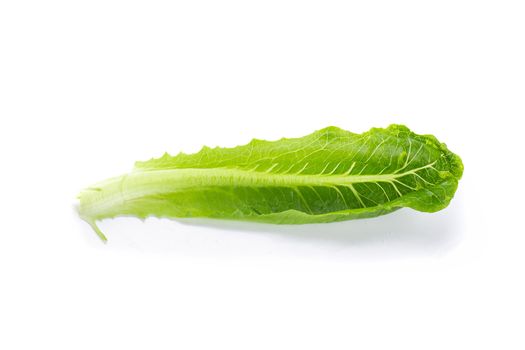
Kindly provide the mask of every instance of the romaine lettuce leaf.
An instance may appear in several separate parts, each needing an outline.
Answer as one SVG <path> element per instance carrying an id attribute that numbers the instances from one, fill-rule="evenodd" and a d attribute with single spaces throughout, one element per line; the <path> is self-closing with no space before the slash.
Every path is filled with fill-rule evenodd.
<path id="1" fill-rule="evenodd" d="M 434 212 L 446 207 L 454 195 L 463 171 L 462 160 L 432 135 L 418 135 L 401 125 L 392 125 L 387 128 L 374 128 L 362 134 L 356 134 L 334 127 L 328 127 L 301 138 L 281 139 L 277 141 L 254 140 L 246 145 L 230 148 L 205 148 L 194 154 L 165 155 L 159 158 L 137 163 L 130 173 L 104 181 L 86 189 L 79 196 L 79 215 L 95 229 L 101 238 L 106 239 L 95 224 L 97 220 L 119 216 L 135 216 L 141 218 L 151 216 L 172 218 L 199 217 L 257 221 L 278 224 L 301 224 L 338 221 L 382 215 L 404 207 L 426 212 Z"/>

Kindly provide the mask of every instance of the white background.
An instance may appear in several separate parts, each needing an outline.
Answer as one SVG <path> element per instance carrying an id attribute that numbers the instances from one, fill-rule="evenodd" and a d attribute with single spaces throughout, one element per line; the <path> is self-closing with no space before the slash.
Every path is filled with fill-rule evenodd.
<path id="1" fill-rule="evenodd" d="M 525 12 L 522 1 L 236 1 L 16 1 L 0 2 L 0 207 L 0 349 L 523 349 L 525 345 L 525 233 L 523 227 L 523 150 L 521 121 L 525 116 Z M 230 146 L 246 143 L 253 137 L 268 139 L 302 136 L 330 124 L 355 132 L 402 122 L 418 133 L 433 133 L 464 159 L 465 175 L 449 208 L 431 215 L 405 209 L 376 219 L 309 226 L 271 226 L 233 222 L 114 219 L 99 224 L 110 240 L 105 246 L 74 211 L 75 197 L 84 186 L 130 170 L 134 161 L 160 156 L 163 152 L 196 151 L 204 144 Z"/>

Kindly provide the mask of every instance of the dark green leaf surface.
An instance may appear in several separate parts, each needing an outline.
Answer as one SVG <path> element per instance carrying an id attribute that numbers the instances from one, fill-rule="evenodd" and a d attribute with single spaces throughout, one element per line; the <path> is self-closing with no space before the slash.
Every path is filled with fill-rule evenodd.
<path id="1" fill-rule="evenodd" d="M 204 148 L 198 153 L 173 156 L 166 154 L 160 158 L 138 163 L 131 173 L 105 181 L 83 191 L 80 195 L 79 214 L 96 229 L 95 221 L 105 218 L 126 215 L 144 218 L 148 216 L 167 217 L 203 217 L 259 221 L 282 224 L 298 224 L 336 221 L 382 215 L 402 207 L 408 207 L 421 211 L 432 212 L 445 208 L 453 196 L 463 172 L 462 160 L 431 135 L 417 135 L 402 125 L 392 125 L 386 129 L 374 128 L 362 134 L 356 134 L 334 127 L 328 127 L 301 138 L 268 141 L 254 140 L 246 145 L 233 148 Z"/>

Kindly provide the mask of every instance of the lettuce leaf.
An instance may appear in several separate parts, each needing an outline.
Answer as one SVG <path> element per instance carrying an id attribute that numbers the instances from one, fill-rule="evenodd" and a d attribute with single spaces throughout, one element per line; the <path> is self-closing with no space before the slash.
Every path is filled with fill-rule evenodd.
<path id="1" fill-rule="evenodd" d="M 130 173 L 104 181 L 82 191 L 79 196 L 79 215 L 90 224 L 104 241 L 105 237 L 96 225 L 96 221 L 117 216 L 132 216 L 143 218 L 150 216 L 173 218 L 200 217 L 255 221 L 278 224 L 299 224 L 329 222 L 378 216 L 406 206 L 424 212 L 435 212 L 446 207 L 454 195 L 463 171 L 462 160 L 432 135 L 418 135 L 401 125 L 392 125 L 387 128 L 374 128 L 359 135 L 334 127 L 328 127 L 301 138 L 281 139 L 277 141 L 254 140 L 245 145 L 232 148 L 206 147 L 194 154 L 165 155 L 159 158 L 137 163 Z"/>

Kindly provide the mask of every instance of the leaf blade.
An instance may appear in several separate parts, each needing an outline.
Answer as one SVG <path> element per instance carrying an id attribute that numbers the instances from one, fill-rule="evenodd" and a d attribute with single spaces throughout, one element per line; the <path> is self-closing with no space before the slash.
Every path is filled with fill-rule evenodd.
<path id="1" fill-rule="evenodd" d="M 96 191 L 85 190 L 80 196 L 80 215 L 92 222 L 105 218 L 125 215 L 171 217 L 207 217 L 293 224 L 336 221 L 381 215 L 403 207 L 429 212 L 440 210 L 447 206 L 455 192 L 463 171 L 462 160 L 432 135 L 417 135 L 402 125 L 392 125 L 385 129 L 375 128 L 359 135 L 334 127 L 328 127 L 301 138 L 270 141 L 254 140 L 246 145 L 232 148 L 205 148 L 194 154 L 165 155 L 159 158 L 137 163 L 131 173 L 95 185 Z"/>

